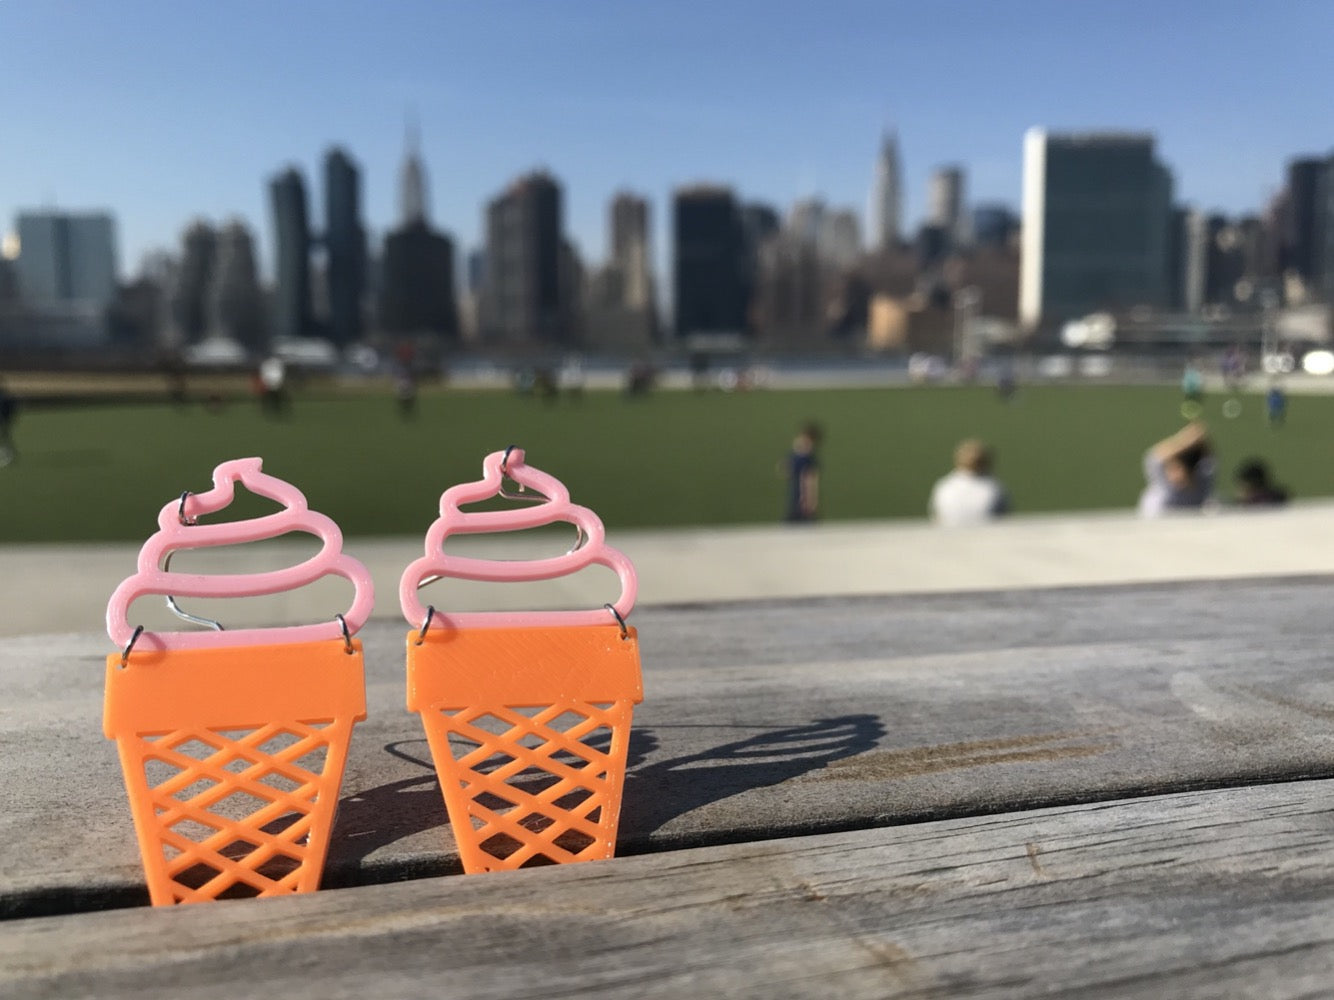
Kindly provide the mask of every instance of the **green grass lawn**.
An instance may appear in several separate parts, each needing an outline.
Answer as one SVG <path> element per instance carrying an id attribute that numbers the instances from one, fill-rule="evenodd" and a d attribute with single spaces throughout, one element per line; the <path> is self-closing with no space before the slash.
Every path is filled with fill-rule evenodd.
<path id="1" fill-rule="evenodd" d="M 949 468 L 951 448 L 961 436 L 981 436 L 998 447 L 997 474 L 1008 484 L 1017 512 L 1132 507 L 1141 488 L 1140 457 L 1147 445 L 1180 427 L 1180 396 L 1172 387 L 1026 387 L 1008 404 L 988 388 L 921 387 L 878 390 L 778 391 L 743 394 L 664 392 L 639 400 L 599 391 L 552 404 L 503 392 L 442 391 L 423 395 L 416 421 L 402 421 L 388 396 L 296 398 L 288 420 L 268 420 L 250 402 L 234 403 L 218 413 L 159 405 L 34 408 L 22 412 L 14 430 L 20 459 L 0 472 L 0 541 L 140 540 L 152 533 L 157 509 L 184 490 L 206 490 L 214 464 L 232 457 L 263 456 L 265 471 L 298 485 L 315 509 L 334 517 L 348 535 L 420 534 L 434 517 L 440 492 L 450 484 L 478 478 L 483 455 L 513 442 L 527 449 L 529 462 L 565 481 L 575 501 L 596 509 L 609 528 L 776 522 L 783 512 L 784 481 L 778 471 L 798 423 L 811 418 L 824 425 L 822 505 L 826 519 L 923 517 L 930 485 Z M 1204 415 L 1214 430 L 1228 495 L 1231 470 L 1242 457 L 1263 456 L 1298 497 L 1334 494 L 1330 428 L 1334 428 L 1334 397 L 1295 397 L 1284 429 L 1267 426 L 1260 396 L 1242 395 L 1240 417 L 1224 419 L 1220 395 L 1206 399 Z"/>

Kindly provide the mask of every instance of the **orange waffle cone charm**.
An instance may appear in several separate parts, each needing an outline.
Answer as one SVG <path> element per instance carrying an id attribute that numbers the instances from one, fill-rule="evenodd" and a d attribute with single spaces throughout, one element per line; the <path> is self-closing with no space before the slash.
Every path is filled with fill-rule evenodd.
<path id="1" fill-rule="evenodd" d="M 215 489 L 200 495 L 187 494 L 162 509 L 158 530 L 140 552 L 139 571 L 118 586 L 108 607 L 108 632 L 124 650 L 107 658 L 104 733 L 116 741 L 151 899 L 154 905 L 309 892 L 319 888 L 353 724 L 366 718 L 362 645 L 350 637 L 366 620 L 373 597 L 366 568 L 341 553 L 341 534 L 330 519 L 309 511 L 296 488 L 261 473 L 258 458 L 221 464 L 214 472 Z M 167 605 L 182 618 L 215 627 L 205 632 L 146 632 L 127 623 L 130 603 L 147 594 L 227 597 L 271 594 L 316 580 L 330 572 L 350 579 L 357 594 L 349 611 L 321 624 L 231 631 L 181 611 L 171 595 Z M 173 551 L 269 538 L 292 531 L 312 532 L 324 543 L 319 553 L 294 568 L 267 573 L 210 577 L 168 571 Z M 263 518 L 223 524 L 198 524 L 198 517 L 228 505 L 237 481 L 286 508 Z"/>
<path id="2" fill-rule="evenodd" d="M 317 890 L 327 849 L 353 723 L 366 717 L 360 642 L 352 642 L 350 655 L 339 641 L 280 646 L 209 649 L 131 655 L 123 667 L 120 653 L 107 658 L 105 731 L 117 744 L 152 902 L 156 905 L 246 896 L 269 896 Z"/>
<path id="3" fill-rule="evenodd" d="M 421 713 L 464 869 L 469 873 L 519 868 L 529 865 L 611 858 L 614 852 L 633 706 L 642 699 L 636 634 L 611 626 L 433 629 L 420 641 L 417 630 L 408 635 L 408 708 Z"/>
<path id="4" fill-rule="evenodd" d="M 513 448 L 487 456 L 482 481 L 452 487 L 441 497 L 441 515 L 426 535 L 426 556 L 407 567 L 400 584 L 400 601 L 408 621 L 422 624 L 407 634 L 408 709 L 421 713 L 463 866 L 470 873 L 609 858 L 614 854 L 633 709 L 643 699 L 637 633 L 624 624 L 636 596 L 636 577 L 628 558 L 605 544 L 603 526 L 591 510 L 571 504 L 563 484 L 524 463 L 523 452 Z M 422 607 L 417 594 L 424 582 L 440 577 L 495 581 L 541 580 L 573 573 L 595 563 L 615 571 L 623 589 L 618 602 L 590 611 L 443 613 Z M 530 562 L 497 562 L 446 555 L 443 544 L 450 534 L 528 529 L 560 520 L 579 528 L 579 543 L 564 556 Z M 536 504 L 520 510 L 463 511 L 461 506 L 499 495 Z M 504 479 L 511 478 L 526 492 L 516 495 L 504 492 Z"/>

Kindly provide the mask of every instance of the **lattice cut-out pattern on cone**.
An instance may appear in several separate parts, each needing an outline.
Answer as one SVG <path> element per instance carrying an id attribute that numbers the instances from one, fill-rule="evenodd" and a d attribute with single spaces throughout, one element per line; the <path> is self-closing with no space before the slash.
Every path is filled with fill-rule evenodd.
<path id="1" fill-rule="evenodd" d="M 152 903 L 157 905 L 314 891 L 319 887 L 354 722 L 365 718 L 364 678 L 360 642 L 352 641 L 131 653 L 124 665 L 119 654 L 108 657 L 104 730 L 116 742 Z"/>
<path id="2" fill-rule="evenodd" d="M 425 714 L 424 720 L 463 864 L 467 872 L 506 870 L 536 865 L 609 858 L 613 856 L 633 704 L 627 700 L 602 706 L 565 700 L 535 710 L 496 706 L 481 706 Z"/>
<path id="3" fill-rule="evenodd" d="M 272 723 L 246 731 L 187 729 L 120 740 L 125 772 L 141 785 L 131 789 L 132 799 L 141 797 L 149 810 L 144 859 L 153 902 L 196 902 L 221 898 L 268 896 L 316 890 L 329 835 L 337 793 L 337 780 L 330 787 L 328 773 L 342 774 L 342 752 L 351 734 L 350 721 L 312 726 L 297 722 Z"/>
<path id="4" fill-rule="evenodd" d="M 421 713 L 463 867 L 469 873 L 610 858 L 614 853 L 634 705 L 643 700 L 636 633 L 613 626 L 437 629 L 422 636 L 415 630 L 408 636 L 408 708 Z"/>

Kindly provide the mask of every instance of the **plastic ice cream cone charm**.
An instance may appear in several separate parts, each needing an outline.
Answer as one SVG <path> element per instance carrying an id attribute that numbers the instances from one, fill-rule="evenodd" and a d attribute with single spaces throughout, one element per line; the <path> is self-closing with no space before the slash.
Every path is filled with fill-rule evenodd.
<path id="1" fill-rule="evenodd" d="M 633 706 L 643 700 L 636 632 L 624 624 L 636 598 L 636 575 L 627 557 L 605 544 L 603 524 L 591 510 L 571 503 L 567 489 L 553 477 L 524 464 L 524 452 L 513 448 L 486 456 L 483 480 L 449 488 L 440 499 L 440 516 L 426 534 L 426 556 L 410 564 L 400 582 L 400 601 L 411 628 L 407 642 L 408 709 L 421 713 L 463 866 L 469 873 L 607 858 L 614 853 Z M 554 579 L 595 564 L 610 567 L 619 577 L 623 592 L 614 605 L 584 611 L 443 613 L 422 607 L 417 590 L 435 577 L 507 582 Z M 581 544 L 563 556 L 526 562 L 473 559 L 445 554 L 445 539 L 454 534 L 520 530 L 565 521 L 580 529 Z M 542 501 L 524 509 L 464 512 L 461 507 L 499 494 L 506 476 L 532 492 L 526 498 Z"/>
<path id="2" fill-rule="evenodd" d="M 153 905 L 315 891 L 321 877 L 352 727 L 365 718 L 364 674 L 360 643 L 350 637 L 366 622 L 373 602 L 372 582 L 364 566 L 342 552 L 341 532 L 330 518 L 309 510 L 304 496 L 293 486 L 261 472 L 260 458 L 224 462 L 213 471 L 214 489 L 168 502 L 159 515 L 159 529 L 139 552 L 138 571 L 115 590 L 106 611 L 109 636 L 123 649 L 107 659 L 104 731 L 117 745 Z M 315 582 L 330 573 L 349 579 L 356 591 L 351 608 L 319 625 L 194 632 L 149 632 L 129 624 L 131 602 L 143 596 L 242 597 L 274 594 Z M 172 552 L 273 538 L 295 531 L 313 534 L 323 543 L 319 553 L 295 566 L 273 572 L 213 576 L 167 571 Z M 240 522 L 198 524 L 196 519 L 229 506 L 237 483 L 283 506 L 280 512 Z"/>

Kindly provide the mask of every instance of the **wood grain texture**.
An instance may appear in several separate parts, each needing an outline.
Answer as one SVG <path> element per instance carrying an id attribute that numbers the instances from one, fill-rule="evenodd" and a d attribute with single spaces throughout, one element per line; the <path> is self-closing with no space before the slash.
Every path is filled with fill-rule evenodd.
<path id="1" fill-rule="evenodd" d="M 638 614 L 646 701 L 636 713 L 618 849 L 621 855 L 1281 779 L 1334 776 L 1334 679 L 1328 670 L 1328 609 L 1334 605 L 1334 580 L 1308 578 L 994 593 L 768 602 L 647 609 Z M 101 735 L 101 680 L 107 640 L 91 634 L 0 640 L 0 912 L 17 915 L 133 904 L 146 898 L 114 749 Z M 458 866 L 419 720 L 404 709 L 403 625 L 392 620 L 372 623 L 365 632 L 369 720 L 355 729 L 325 883 L 326 887 L 447 873 Z"/>
<path id="2" fill-rule="evenodd" d="M 327 998 L 378 996 L 443 998 L 752 996 L 770 998 L 1266 997 L 1272 999 L 1327 996 L 1334 969 L 1334 782 L 1322 780 L 1204 792 L 694 850 L 521 872 L 430 879 L 259 902 L 232 902 L 180 909 L 95 913 L 10 922 L 0 937 L 0 993 L 12 1000 L 84 997 L 231 999 L 243 995 Z"/>

